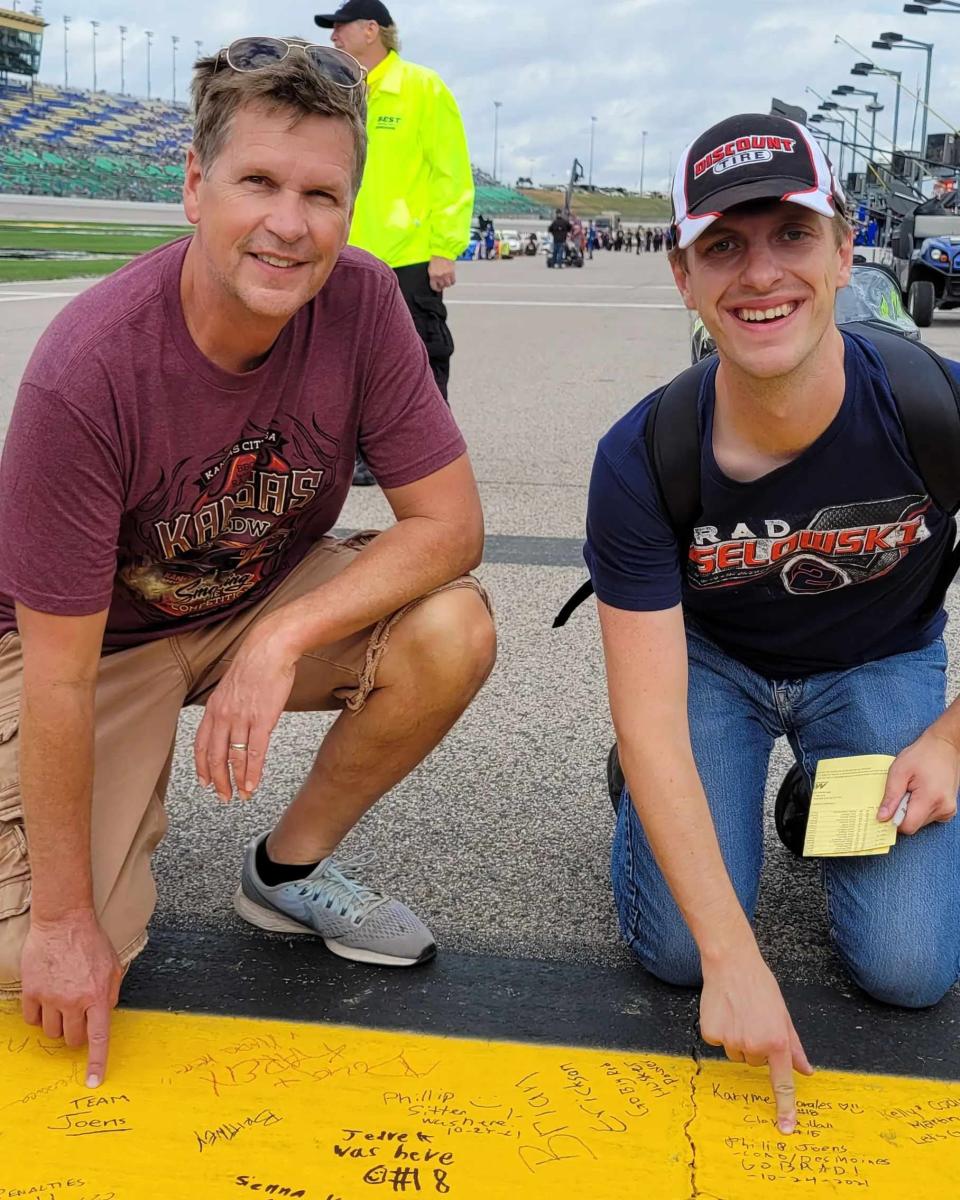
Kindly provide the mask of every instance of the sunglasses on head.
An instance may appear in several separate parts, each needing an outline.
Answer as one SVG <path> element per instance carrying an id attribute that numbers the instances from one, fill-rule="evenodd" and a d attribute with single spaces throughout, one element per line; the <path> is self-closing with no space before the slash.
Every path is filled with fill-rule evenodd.
<path id="1" fill-rule="evenodd" d="M 349 92 L 357 88 L 360 96 L 367 70 L 349 54 L 329 45 L 305 44 L 267 36 L 237 39 L 218 53 L 217 70 L 223 58 L 231 69 L 242 72 L 250 72 L 267 68 L 285 60 L 292 51 L 301 51 L 324 78 Z"/>

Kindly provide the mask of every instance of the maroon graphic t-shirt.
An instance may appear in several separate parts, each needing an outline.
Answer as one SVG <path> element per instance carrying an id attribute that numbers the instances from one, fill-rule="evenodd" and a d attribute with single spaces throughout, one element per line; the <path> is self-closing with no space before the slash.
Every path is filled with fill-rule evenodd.
<path id="1" fill-rule="evenodd" d="M 358 444 L 383 488 L 403 486 L 439 470 L 465 452 L 464 440 L 440 395 L 392 271 L 359 249 L 344 249 L 325 287 L 289 321 L 262 365 L 238 375 L 210 363 L 193 342 L 182 314 L 178 281 L 189 238 L 148 253 L 74 299 L 53 321 L 38 343 L 21 383 L 0 467 L 0 634 L 15 628 L 14 601 L 50 614 L 85 615 L 109 608 L 104 647 L 113 650 L 197 627 L 257 601 L 274 588 L 335 523 L 348 493 Z"/>

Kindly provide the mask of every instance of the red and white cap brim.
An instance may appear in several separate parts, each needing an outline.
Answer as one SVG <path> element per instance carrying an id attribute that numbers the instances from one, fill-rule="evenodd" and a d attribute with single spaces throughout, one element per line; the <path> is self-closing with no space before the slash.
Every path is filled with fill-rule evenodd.
<path id="1" fill-rule="evenodd" d="M 792 122 L 810 155 L 817 180 L 813 186 L 798 186 L 802 181 L 791 179 L 788 174 L 771 172 L 769 176 L 740 183 L 734 182 L 715 192 L 711 198 L 711 211 L 692 216 L 687 209 L 686 184 L 690 155 L 695 143 L 691 143 L 683 152 L 675 174 L 672 194 L 678 245 L 682 250 L 690 245 L 727 210 L 739 204 L 754 200 L 773 199 L 800 205 L 831 219 L 845 203 L 844 194 L 821 147 L 802 125 Z"/>

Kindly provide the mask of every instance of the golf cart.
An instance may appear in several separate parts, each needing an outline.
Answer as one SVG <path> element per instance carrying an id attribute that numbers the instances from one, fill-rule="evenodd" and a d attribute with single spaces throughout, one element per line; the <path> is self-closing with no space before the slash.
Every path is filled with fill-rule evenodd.
<path id="1" fill-rule="evenodd" d="M 956 192 L 943 197 L 925 201 L 903 219 L 892 244 L 896 269 L 907 303 L 908 312 L 919 327 L 931 326 L 935 309 L 948 309 L 960 307 L 960 211 L 957 207 Z"/>

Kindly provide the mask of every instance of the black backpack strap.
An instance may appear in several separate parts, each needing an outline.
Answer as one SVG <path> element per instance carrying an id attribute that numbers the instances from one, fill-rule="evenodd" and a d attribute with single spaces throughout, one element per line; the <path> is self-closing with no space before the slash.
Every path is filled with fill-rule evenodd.
<path id="1" fill-rule="evenodd" d="M 947 366 L 937 354 L 923 344 L 872 326 L 853 324 L 843 328 L 861 334 L 874 345 L 886 369 L 910 451 L 931 497 L 938 506 L 953 516 L 960 507 L 960 387 Z"/>
<path id="2" fill-rule="evenodd" d="M 692 530 L 700 507 L 701 487 L 701 463 L 699 419 L 699 395 L 704 378 L 717 364 L 716 356 L 712 355 L 690 367 L 669 384 L 654 398 L 645 429 L 645 439 L 648 458 L 661 503 L 683 552 L 683 543 Z"/>
<path id="3" fill-rule="evenodd" d="M 684 537 L 688 538 L 698 512 L 700 499 L 700 445 L 698 407 L 700 388 L 704 377 L 717 360 L 712 356 L 689 368 L 667 385 L 652 401 L 645 429 L 645 443 L 653 477 L 663 507 L 682 547 Z M 573 612 L 595 591 L 589 579 L 567 600 L 554 620 L 553 628 L 563 627 Z"/>
<path id="4" fill-rule="evenodd" d="M 575 610 L 593 594 L 594 590 L 592 581 L 588 579 L 568 598 L 553 621 L 553 628 L 558 628 L 564 625 Z"/>
<path id="5" fill-rule="evenodd" d="M 911 454 L 933 502 L 952 516 L 960 509 L 960 386 L 943 360 L 927 346 L 871 325 L 852 324 L 843 328 L 862 335 L 873 344 L 885 367 Z M 921 619 L 931 619 L 942 605 L 950 585 L 960 570 L 960 543 L 956 543 L 944 556 L 921 613 Z"/>

